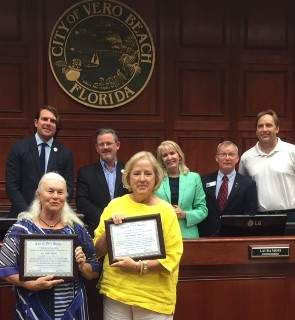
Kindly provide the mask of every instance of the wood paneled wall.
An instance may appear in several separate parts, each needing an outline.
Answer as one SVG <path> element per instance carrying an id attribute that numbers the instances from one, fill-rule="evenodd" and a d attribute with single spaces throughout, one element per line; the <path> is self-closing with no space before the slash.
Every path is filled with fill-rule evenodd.
<path id="1" fill-rule="evenodd" d="M 5 192 L 5 161 L 11 145 L 18 139 L 33 132 L 33 116 L 41 105 L 48 103 L 58 107 L 62 117 L 62 129 L 58 137 L 74 152 L 76 170 L 83 165 L 95 161 L 94 132 L 99 127 L 112 127 L 119 131 L 121 143 L 120 158 L 125 161 L 135 152 L 143 149 L 154 151 L 160 141 L 167 138 L 176 140 L 183 148 L 190 168 L 204 174 L 216 169 L 214 157 L 217 143 L 229 138 L 238 144 L 241 152 L 255 144 L 255 115 L 261 110 L 272 106 L 278 113 L 281 121 L 281 137 L 295 143 L 294 124 L 294 65 L 295 5 L 293 0 L 249 0 L 245 1 L 227 0 L 121 0 L 140 14 L 152 32 L 156 47 L 156 66 L 151 80 L 142 94 L 127 105 L 112 110 L 102 110 L 86 107 L 73 100 L 60 89 L 51 72 L 47 52 L 50 33 L 58 17 L 70 6 L 77 2 L 73 0 L 11 0 L 1 3 L 0 18 L 0 205 L 4 209 L 9 205 Z"/>

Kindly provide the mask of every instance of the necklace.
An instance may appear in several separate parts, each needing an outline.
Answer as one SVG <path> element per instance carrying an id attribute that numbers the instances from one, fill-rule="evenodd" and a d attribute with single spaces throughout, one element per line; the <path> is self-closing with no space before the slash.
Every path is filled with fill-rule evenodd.
<path id="1" fill-rule="evenodd" d="M 53 224 L 49 224 L 45 221 L 39 216 L 40 221 L 41 221 L 50 228 L 52 228 L 56 227 L 56 225 L 61 221 L 60 218 L 57 222 Z"/>

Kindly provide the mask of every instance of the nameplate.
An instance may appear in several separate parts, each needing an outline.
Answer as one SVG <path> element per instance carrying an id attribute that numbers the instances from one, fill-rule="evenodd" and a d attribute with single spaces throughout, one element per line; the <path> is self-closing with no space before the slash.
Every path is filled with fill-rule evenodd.
<path id="1" fill-rule="evenodd" d="M 290 255 L 290 248 L 289 244 L 283 245 L 269 245 L 261 246 L 253 245 L 249 245 L 249 254 L 250 258 L 288 258 Z"/>

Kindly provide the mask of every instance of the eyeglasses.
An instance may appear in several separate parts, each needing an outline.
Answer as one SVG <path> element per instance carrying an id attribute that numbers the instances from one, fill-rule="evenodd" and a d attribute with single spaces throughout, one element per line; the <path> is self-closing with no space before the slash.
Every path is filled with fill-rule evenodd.
<path id="1" fill-rule="evenodd" d="M 98 146 L 99 148 L 110 147 L 116 143 L 112 142 L 107 142 L 105 143 L 99 143 Z"/>
<path id="2" fill-rule="evenodd" d="M 227 158 L 225 157 L 231 158 L 235 158 L 237 155 L 237 153 L 218 153 L 217 155 L 221 158 Z"/>

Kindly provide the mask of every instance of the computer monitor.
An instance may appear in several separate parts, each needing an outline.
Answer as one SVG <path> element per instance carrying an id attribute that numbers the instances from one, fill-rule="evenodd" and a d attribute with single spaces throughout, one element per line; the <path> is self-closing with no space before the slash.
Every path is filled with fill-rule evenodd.
<path id="1" fill-rule="evenodd" d="M 286 213 L 288 218 L 287 219 L 286 227 L 285 231 L 285 235 L 295 235 L 295 209 L 290 209 L 292 210 L 286 210 L 282 213 Z"/>
<path id="2" fill-rule="evenodd" d="M 222 215 L 220 218 L 220 236 L 267 236 L 284 235 L 287 219 L 287 214 L 271 214 L 266 214 L 246 215 Z"/>
<path id="3" fill-rule="evenodd" d="M 0 218 L 0 242 L 4 239 L 5 235 L 8 230 L 17 220 L 16 218 Z"/>

